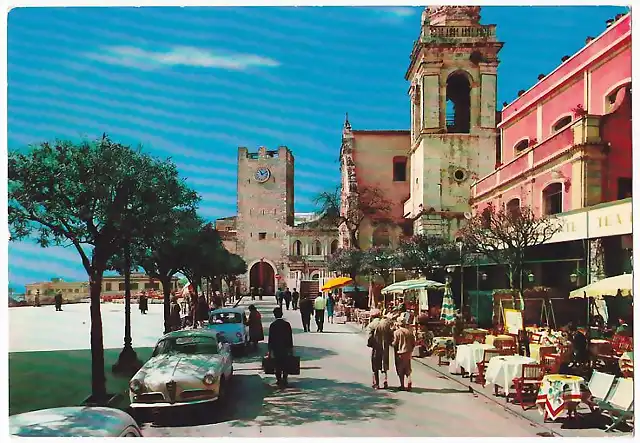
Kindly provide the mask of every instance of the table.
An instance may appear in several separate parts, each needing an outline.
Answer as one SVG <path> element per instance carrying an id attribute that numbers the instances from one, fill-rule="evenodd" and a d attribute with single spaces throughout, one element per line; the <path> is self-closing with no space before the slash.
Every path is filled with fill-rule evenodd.
<path id="1" fill-rule="evenodd" d="M 452 337 L 433 337 L 431 345 L 430 351 L 442 350 L 447 348 L 447 345 L 453 345 L 454 343 L 454 338 Z"/>
<path id="2" fill-rule="evenodd" d="M 461 368 L 468 373 L 477 373 L 477 364 L 484 359 L 484 351 L 487 349 L 495 349 L 494 346 L 475 342 L 477 343 L 463 345 L 459 345 L 456 350 L 456 358 L 450 363 L 449 370 L 450 373 L 458 373 Z"/>
<path id="3" fill-rule="evenodd" d="M 485 343 L 493 346 L 496 339 L 503 340 L 509 340 L 514 341 L 514 340 L 513 336 L 507 335 L 487 335 L 485 338 Z"/>
<path id="4" fill-rule="evenodd" d="M 486 336 L 489 332 L 489 331 L 485 329 L 473 328 L 465 328 L 467 329 L 463 329 L 462 334 L 464 336 L 471 336 L 475 341 L 479 341 L 486 337 Z"/>
<path id="5" fill-rule="evenodd" d="M 622 373 L 623 377 L 633 377 L 634 368 L 633 367 L 633 351 L 630 351 L 623 353 L 619 360 L 619 366 Z"/>
<path id="6" fill-rule="evenodd" d="M 536 402 L 540 411 L 543 414 L 545 421 L 547 417 L 554 421 L 558 418 L 565 409 L 571 414 L 574 413 L 577 406 L 581 401 L 582 397 L 581 386 L 584 382 L 583 378 L 578 376 L 555 374 L 544 376 Z"/>
<path id="7" fill-rule="evenodd" d="M 492 358 L 487 367 L 485 373 L 485 378 L 487 383 L 494 384 L 494 390 L 497 395 L 497 388 L 501 386 L 507 395 L 510 387 L 513 385 L 513 379 L 521 376 L 522 372 L 522 366 L 525 364 L 533 364 L 537 362 L 532 358 L 516 355 L 509 356 L 501 356 Z"/>
<path id="8" fill-rule="evenodd" d="M 529 346 L 530 356 L 532 358 L 538 362 L 542 362 L 540 360 L 541 351 L 551 351 L 546 353 L 547 355 L 556 353 L 557 351 L 556 347 L 551 345 L 543 345 L 535 343 L 531 343 Z"/>

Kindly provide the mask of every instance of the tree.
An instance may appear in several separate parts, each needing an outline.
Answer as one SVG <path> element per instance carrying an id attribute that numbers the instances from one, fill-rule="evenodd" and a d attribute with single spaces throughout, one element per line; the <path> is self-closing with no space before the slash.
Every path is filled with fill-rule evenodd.
<path id="1" fill-rule="evenodd" d="M 128 232 L 138 232 L 147 220 L 168 207 L 180 207 L 197 204 L 197 197 L 177 176 L 176 165 L 161 162 L 141 152 L 111 141 L 106 135 L 93 142 L 85 141 L 75 144 L 70 141 L 47 142 L 31 147 L 25 154 L 18 151 L 10 152 L 8 162 L 9 194 L 8 214 L 12 240 L 18 240 L 37 235 L 37 241 L 43 248 L 52 245 L 71 245 L 76 249 L 89 278 L 90 290 L 92 377 L 92 395 L 88 401 L 95 403 L 105 403 L 109 396 L 106 391 L 100 300 L 102 278 L 110 259 L 121 249 Z M 93 248 L 90 254 L 84 250 L 87 245 Z"/>
<path id="2" fill-rule="evenodd" d="M 365 257 L 364 252 L 358 249 L 340 249 L 328 259 L 327 266 L 330 271 L 337 272 L 343 275 L 347 275 L 353 279 L 355 285 L 357 276 L 364 268 L 364 259 Z"/>
<path id="3" fill-rule="evenodd" d="M 486 256 L 497 264 L 502 264 L 507 267 L 510 289 L 516 289 L 521 299 L 521 308 L 525 309 L 522 300 L 522 278 L 525 253 L 527 249 L 543 244 L 550 240 L 562 227 L 558 219 L 552 216 L 537 216 L 529 206 L 515 209 L 503 208 L 497 210 L 493 205 L 489 205 L 481 213 L 474 215 L 462 229 L 460 233 L 467 248 L 472 252 Z M 515 292 L 512 300 L 515 306 Z"/>
<path id="4" fill-rule="evenodd" d="M 230 253 L 225 249 L 226 254 L 220 271 L 221 272 L 221 276 L 225 281 L 228 287 L 231 288 L 232 286 L 232 282 L 236 280 L 238 276 L 246 273 L 248 269 L 247 264 L 243 258 L 236 254 Z M 235 295 L 234 293 L 229 295 Z"/>
<path id="5" fill-rule="evenodd" d="M 190 252 L 185 256 L 185 260 L 180 270 L 189 280 L 194 285 L 194 290 L 197 295 L 197 289 L 201 284 L 203 278 L 217 275 L 215 267 L 220 263 L 220 255 L 224 249 L 221 238 L 218 232 L 212 224 L 208 223 L 202 227 L 199 231 L 188 237 L 184 244 Z"/>
<path id="6" fill-rule="evenodd" d="M 380 190 L 372 187 L 360 186 L 356 191 L 352 191 L 343 205 L 341 188 L 339 185 L 335 190 L 322 192 L 313 201 L 319 208 L 320 222 L 340 228 L 344 226 L 349 234 L 349 242 L 351 247 L 361 249 L 358 240 L 360 228 L 365 218 L 377 223 L 390 223 L 391 204 L 384 197 Z"/>
<path id="7" fill-rule="evenodd" d="M 393 270 L 398 264 L 398 255 L 393 251 L 387 248 L 375 247 L 364 252 L 363 263 L 363 270 L 379 276 L 383 279 L 385 286 L 389 284 Z"/>
<path id="8" fill-rule="evenodd" d="M 418 234 L 405 241 L 401 242 L 398 252 L 398 261 L 400 266 L 407 271 L 414 271 L 425 277 L 429 277 L 433 275 L 433 271 L 448 264 L 459 262 L 459 254 L 455 245 L 449 239 L 438 236 L 423 234 Z"/>

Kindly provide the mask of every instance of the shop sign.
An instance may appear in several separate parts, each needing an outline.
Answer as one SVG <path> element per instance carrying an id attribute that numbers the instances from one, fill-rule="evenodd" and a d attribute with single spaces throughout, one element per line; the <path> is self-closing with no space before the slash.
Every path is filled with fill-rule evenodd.
<path id="1" fill-rule="evenodd" d="M 572 214 L 558 217 L 559 222 L 562 224 L 562 229 L 555 234 L 547 243 L 552 243 L 572 241 L 586 238 L 587 234 L 587 212 L 582 212 L 580 213 Z"/>
<path id="2" fill-rule="evenodd" d="M 632 220 L 632 201 L 621 204 L 609 206 L 590 211 L 589 216 L 589 238 L 596 238 L 619 235 L 631 234 L 633 229 Z"/>

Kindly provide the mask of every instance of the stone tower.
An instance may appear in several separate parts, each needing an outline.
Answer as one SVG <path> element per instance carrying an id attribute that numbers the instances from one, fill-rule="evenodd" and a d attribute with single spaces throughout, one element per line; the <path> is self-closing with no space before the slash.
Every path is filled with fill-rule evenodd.
<path id="1" fill-rule="evenodd" d="M 411 198 L 405 205 L 405 214 L 414 221 L 414 232 L 454 237 L 464 217 L 465 212 L 469 211 L 470 186 L 475 179 L 494 171 L 496 146 L 496 99 L 498 54 L 503 44 L 496 40 L 496 25 L 480 25 L 480 6 L 430 6 L 423 11 L 420 35 L 412 50 L 410 65 L 404 78 L 412 83 L 409 90 L 411 106 Z"/>
<path id="2" fill-rule="evenodd" d="M 293 226 L 294 214 L 294 157 L 287 147 L 282 146 L 275 150 L 268 150 L 264 147 L 260 147 L 257 153 L 250 153 L 247 148 L 242 147 L 238 148 L 238 162 L 237 193 L 238 199 L 237 228 L 237 253 L 247 261 L 248 271 L 246 278 L 246 287 L 262 287 L 267 295 L 274 294 L 279 282 L 284 282 L 287 272 L 288 245 L 287 228 Z"/>

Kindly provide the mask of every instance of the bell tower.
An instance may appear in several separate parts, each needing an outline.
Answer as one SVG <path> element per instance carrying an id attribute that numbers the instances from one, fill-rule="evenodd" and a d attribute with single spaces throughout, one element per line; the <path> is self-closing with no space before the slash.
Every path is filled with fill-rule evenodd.
<path id="1" fill-rule="evenodd" d="M 420 35 L 414 45 L 405 79 L 410 82 L 411 132 L 411 182 L 410 216 L 414 221 L 414 231 L 452 237 L 463 217 L 464 212 L 469 211 L 470 184 L 477 178 L 488 174 L 494 169 L 496 146 L 496 114 L 498 53 L 504 44 L 496 39 L 496 25 L 480 25 L 480 6 L 428 6 L 422 13 Z"/>

